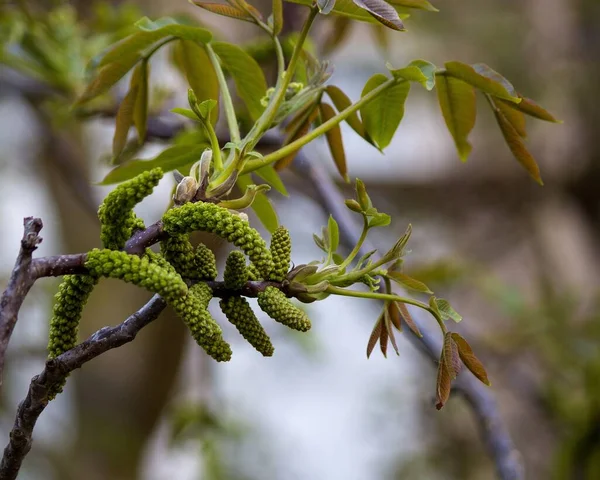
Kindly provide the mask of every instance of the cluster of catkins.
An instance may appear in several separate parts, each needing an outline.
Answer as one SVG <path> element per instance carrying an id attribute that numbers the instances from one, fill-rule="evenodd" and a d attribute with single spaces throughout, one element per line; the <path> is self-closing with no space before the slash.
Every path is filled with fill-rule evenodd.
<path id="1" fill-rule="evenodd" d="M 212 203 L 187 203 L 167 211 L 162 219 L 165 238 L 161 243 L 160 253 L 147 249 L 142 256 L 129 254 L 123 251 L 127 240 L 137 231 L 145 228 L 143 222 L 133 211 L 134 206 L 151 193 L 164 174 L 159 167 L 144 173 L 120 185 L 107 196 L 98 212 L 101 225 L 101 240 L 104 248 L 89 251 L 85 264 L 88 275 L 65 275 L 56 297 L 51 321 L 48 349 L 50 358 L 55 358 L 76 345 L 80 318 L 88 298 L 100 277 L 116 278 L 145 288 L 162 296 L 181 318 L 198 344 L 216 361 L 228 361 L 231 357 L 231 348 L 223 338 L 221 328 L 208 312 L 208 305 L 214 294 L 210 286 L 217 276 L 215 256 L 209 248 L 202 244 L 195 247 L 189 242 L 189 233 L 196 231 L 210 232 L 226 240 L 240 249 L 232 251 L 227 259 L 224 274 L 225 289 L 220 289 L 220 306 L 227 318 L 253 347 L 265 356 L 271 356 L 274 350 L 270 340 L 244 296 L 249 281 L 263 280 L 260 285 L 269 285 L 257 294 L 259 307 L 273 319 L 293 329 L 306 332 L 310 327 L 310 322 L 305 313 L 292 304 L 284 293 L 275 285 L 282 284 L 290 267 L 291 243 L 288 231 L 280 226 L 273 234 L 269 249 L 258 232 L 244 219 L 236 213 Z M 62 391 L 63 383 L 51 391 L 51 398 Z M 251 262 L 247 266 L 246 255 Z"/>

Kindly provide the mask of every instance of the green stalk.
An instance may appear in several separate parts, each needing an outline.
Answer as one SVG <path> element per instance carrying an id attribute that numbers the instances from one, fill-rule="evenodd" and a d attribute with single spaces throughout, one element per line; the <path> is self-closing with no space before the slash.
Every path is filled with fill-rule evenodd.
<path id="1" fill-rule="evenodd" d="M 359 253 L 360 249 L 366 238 L 368 233 L 368 222 L 366 216 L 363 216 L 363 229 L 357 243 L 353 249 L 344 261 L 339 266 L 340 270 L 342 270 L 348 266 L 356 256 Z"/>
<path id="2" fill-rule="evenodd" d="M 253 159 L 247 162 L 242 172 L 243 174 L 252 172 L 264 166 L 275 162 L 298 150 L 299 149 L 325 133 L 365 105 L 370 102 L 386 90 L 394 85 L 399 81 L 405 81 L 402 79 L 398 79 L 391 78 L 370 92 L 355 103 L 351 105 L 333 117 L 305 135 L 278 150 L 259 159 Z"/>
<path id="3" fill-rule="evenodd" d="M 215 171 L 219 172 L 223 170 L 223 164 L 219 142 L 215 131 L 212 125 L 208 119 L 204 119 L 199 116 L 202 124 L 209 138 L 210 143 L 213 154 L 212 158 L 213 164 Z"/>
<path id="4" fill-rule="evenodd" d="M 415 306 L 427 311 L 437 318 L 430 306 L 420 301 L 409 298 L 401 297 L 395 294 L 391 294 L 372 292 L 367 292 L 352 290 L 347 290 L 347 289 L 330 285 L 325 291 L 326 292 L 331 294 L 350 297 L 375 299 L 379 300 L 396 301 Z"/>
<path id="5" fill-rule="evenodd" d="M 240 142 L 241 138 L 238 124 L 232 99 L 227 84 L 225 77 L 218 58 L 209 42 L 206 46 L 206 50 L 216 73 L 218 83 L 221 91 L 224 109 L 228 124 L 231 141 L 235 143 Z"/>
<path id="6" fill-rule="evenodd" d="M 263 133 L 270 128 L 279 108 L 284 100 L 287 88 L 293 77 L 295 69 L 302 52 L 302 49 L 312 25 L 319 12 L 318 8 L 315 4 L 311 9 L 308 17 L 305 22 L 293 51 L 292 56 L 285 72 L 283 78 L 278 79 L 276 89 L 267 107 L 257 122 L 245 138 L 245 150 L 251 150 L 255 147 Z M 278 56 L 284 57 L 282 51 Z M 279 46 L 280 51 L 282 46 Z"/>

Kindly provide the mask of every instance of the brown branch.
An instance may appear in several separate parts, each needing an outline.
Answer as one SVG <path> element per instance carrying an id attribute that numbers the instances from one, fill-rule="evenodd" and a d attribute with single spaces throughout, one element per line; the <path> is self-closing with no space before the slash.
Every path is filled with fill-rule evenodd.
<path id="1" fill-rule="evenodd" d="M 25 298 L 35 280 L 30 271 L 32 260 L 32 254 L 42 240 L 39 233 L 43 225 L 41 219 L 30 217 L 24 218 L 24 233 L 21 242 L 21 247 L 13 270 L 6 289 L 2 295 L 0 302 L 0 386 L 2 383 L 3 371 L 6 351 L 14 328 L 18 319 L 18 313 Z"/>
<path id="2" fill-rule="evenodd" d="M 458 377 L 454 384 L 453 389 L 462 395 L 471 406 L 478 423 L 482 438 L 494 462 L 498 478 L 505 480 L 520 480 L 525 477 L 521 457 L 500 414 L 496 401 L 489 389 L 482 384 L 468 371 Z M 332 214 L 339 225 L 342 241 L 351 248 L 356 244 L 360 234 L 360 230 L 349 210 L 345 207 L 343 196 L 326 171 L 315 162 L 311 162 L 301 150 L 291 166 L 296 173 L 313 185 L 321 199 L 321 203 L 327 214 Z M 414 320 L 423 334 L 423 338 L 412 334 L 408 338 L 436 364 L 442 347 L 442 340 L 436 336 L 425 326 L 423 310 L 409 306 Z M 376 249 L 367 240 L 361 247 L 361 255 Z M 375 260 L 376 254 L 371 259 Z"/>

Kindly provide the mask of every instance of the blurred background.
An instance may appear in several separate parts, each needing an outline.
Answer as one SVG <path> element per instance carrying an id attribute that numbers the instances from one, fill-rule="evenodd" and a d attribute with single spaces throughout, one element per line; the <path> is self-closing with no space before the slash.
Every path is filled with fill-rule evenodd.
<path id="1" fill-rule="evenodd" d="M 406 272 L 430 285 L 437 295 L 448 298 L 465 319 L 458 327 L 486 366 L 504 419 L 523 458 L 529 479 L 600 479 L 600 261 L 600 162 L 598 82 L 600 78 L 600 2 L 596 0 L 458 0 L 434 2 L 440 13 L 413 11 L 405 33 L 386 32 L 372 25 L 354 23 L 340 45 L 333 45 L 333 18 L 318 18 L 312 41 L 336 67 L 330 82 L 341 87 L 352 99 L 358 99 L 365 81 L 389 62 L 399 67 L 418 57 L 442 66 L 444 61 L 483 62 L 505 75 L 523 94 L 537 101 L 565 122 L 560 126 L 531 120 L 528 145 L 539 163 L 546 186 L 535 185 L 513 158 L 487 108 L 481 108 L 472 138 L 474 150 L 467 164 L 460 164 L 433 94 L 413 87 L 401 127 L 383 156 L 343 125 L 350 176 L 363 178 L 378 209 L 392 215 L 394 223 L 374 240 L 385 249 L 412 223 L 411 253 L 406 259 Z M 314 325 L 310 335 L 296 335 L 260 316 L 277 349 L 273 358 L 264 359 L 222 321 L 235 355 L 229 364 L 215 364 L 203 354 L 171 311 L 165 313 L 128 345 L 108 352 L 72 375 L 65 390 L 42 415 L 20 479 L 356 479 L 493 479 L 494 467 L 483 446 L 469 407 L 457 396 L 440 412 L 434 410 L 435 366 L 403 336 L 399 355 L 365 357 L 366 343 L 379 310 L 377 303 L 335 298 L 306 307 Z M 110 119 L 69 120 L 64 98 L 44 90 L 31 78 L 3 65 L 0 57 L 0 273 L 4 287 L 17 254 L 24 216 L 40 216 L 45 223 L 38 255 L 83 252 L 100 245 L 95 208 L 111 188 L 94 185 L 106 175 L 114 125 Z M 43 368 L 51 307 L 58 279 L 38 281 L 25 302 L 10 348 L 0 402 L 0 437 L 4 443 L 31 378 Z M 153 17 L 187 12 L 229 41 L 254 42 L 259 34 L 253 26 L 217 17 L 180 0 L 140 0 L 113 8 L 82 1 L 65 2 L 94 30 L 127 28 L 142 15 Z M 284 172 L 291 196 L 272 194 L 281 222 L 291 230 L 296 264 L 321 256 L 311 237 L 328 219 L 306 179 Z M 105 325 L 115 325 L 139 308 L 150 296 L 134 287 L 104 280 L 94 291 L 81 323 L 81 339 Z M 153 94 L 168 97 L 173 106 L 185 106 L 186 85 L 163 56 L 152 64 Z M 149 223 L 164 212 L 173 183 L 167 176 L 138 212 Z M 326 166 L 337 181 L 326 145 L 318 141 L 305 150 L 306 156 Z M 82 74 L 86 52 L 73 44 L 73 78 Z M 287 21 L 299 24 L 307 9 L 285 4 Z M 140 154 L 152 158 L 167 144 L 152 140 Z M 38 12 L 64 2 L 34 1 L 29 4 Z M 227 253 L 223 245 L 212 244 L 221 262 Z M 265 13 L 271 2 L 251 0 Z M 69 39 L 68 21 L 57 18 Z M 211 308 L 216 319 L 223 320 L 218 308 Z M 15 5 L 2 6 L 2 16 Z M 349 198 L 349 185 L 339 185 Z"/>

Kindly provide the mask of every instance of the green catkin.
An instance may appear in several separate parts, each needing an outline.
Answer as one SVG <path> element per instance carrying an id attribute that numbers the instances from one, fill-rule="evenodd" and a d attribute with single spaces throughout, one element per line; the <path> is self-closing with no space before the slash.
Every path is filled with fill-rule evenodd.
<path id="1" fill-rule="evenodd" d="M 291 240 L 288 229 L 280 225 L 272 235 L 270 246 L 270 252 L 273 259 L 273 267 L 269 279 L 275 281 L 283 281 L 290 268 L 291 256 Z"/>
<path id="2" fill-rule="evenodd" d="M 230 361 L 232 352 L 229 345 L 222 337 L 222 330 L 207 310 L 208 305 L 212 297 L 212 290 L 205 283 L 200 283 L 190 287 L 187 297 L 174 299 L 170 303 L 174 309 L 189 329 L 192 336 L 199 346 L 201 346 L 211 357 L 217 361 Z"/>
<path id="3" fill-rule="evenodd" d="M 180 234 L 171 236 L 161 242 L 161 251 L 166 259 L 182 277 L 192 279 L 196 277 L 195 260 L 195 251 L 189 240 L 187 235 Z"/>
<path id="4" fill-rule="evenodd" d="M 256 267 L 253 263 L 250 263 L 247 268 L 248 276 L 248 280 L 255 281 L 262 280 L 261 276 Z"/>
<path id="5" fill-rule="evenodd" d="M 98 279 L 88 275 L 65 275 L 60 285 L 59 290 L 55 297 L 55 302 L 49 330 L 48 355 L 50 359 L 55 358 L 76 346 L 79 327 L 82 311 Z M 51 401 L 57 394 L 61 393 L 67 379 L 54 387 L 48 394 Z"/>
<path id="6" fill-rule="evenodd" d="M 232 251 L 227 258 L 224 274 L 224 279 L 225 287 L 232 290 L 239 290 L 248 282 L 248 274 L 245 257 L 243 253 L 239 251 Z"/>
<path id="7" fill-rule="evenodd" d="M 245 339 L 259 352 L 264 356 L 272 356 L 274 352 L 274 348 L 269 337 L 256 317 L 251 307 L 248 302 L 244 297 L 235 296 L 220 300 L 220 306 L 230 323 L 234 325 L 242 336 Z"/>
<path id="8" fill-rule="evenodd" d="M 273 265 L 271 255 L 259 233 L 248 224 L 248 222 L 226 209 L 210 203 L 196 202 L 198 203 L 188 203 L 176 208 L 167 211 L 163 217 L 163 227 L 165 232 L 171 235 L 184 234 L 194 231 L 206 231 L 215 234 L 242 249 L 255 265 L 263 278 L 268 277 Z"/>
<path id="9" fill-rule="evenodd" d="M 196 248 L 194 262 L 197 269 L 198 279 L 201 280 L 215 280 L 218 274 L 216 260 L 214 253 L 205 245 L 201 243 Z"/>
<path id="10" fill-rule="evenodd" d="M 269 285 L 266 289 L 258 294 L 258 303 L 261 309 L 270 316 L 274 320 L 295 330 L 307 332 L 311 327 L 310 321 L 304 312 L 292 304 L 282 291 Z"/>
<path id="11" fill-rule="evenodd" d="M 99 208 L 98 214 L 101 224 L 101 241 L 106 248 L 117 250 L 122 249 L 135 229 L 144 228 L 143 223 L 132 211 L 135 205 L 148 196 L 159 182 L 163 175 L 161 168 L 156 168 L 145 172 L 118 186 L 107 196 Z"/>
<path id="12" fill-rule="evenodd" d="M 152 263 L 173 273 L 176 273 L 176 271 L 171 263 L 169 263 L 162 253 L 155 252 L 149 248 L 146 248 L 145 255 L 149 260 Z"/>
<path id="13" fill-rule="evenodd" d="M 181 277 L 176 273 L 161 267 L 151 262 L 148 257 L 140 257 L 128 254 L 122 251 L 94 249 L 87 254 L 85 265 L 91 276 L 116 278 L 137 285 L 162 296 L 168 301 L 185 296 L 187 292 L 187 286 Z"/>

